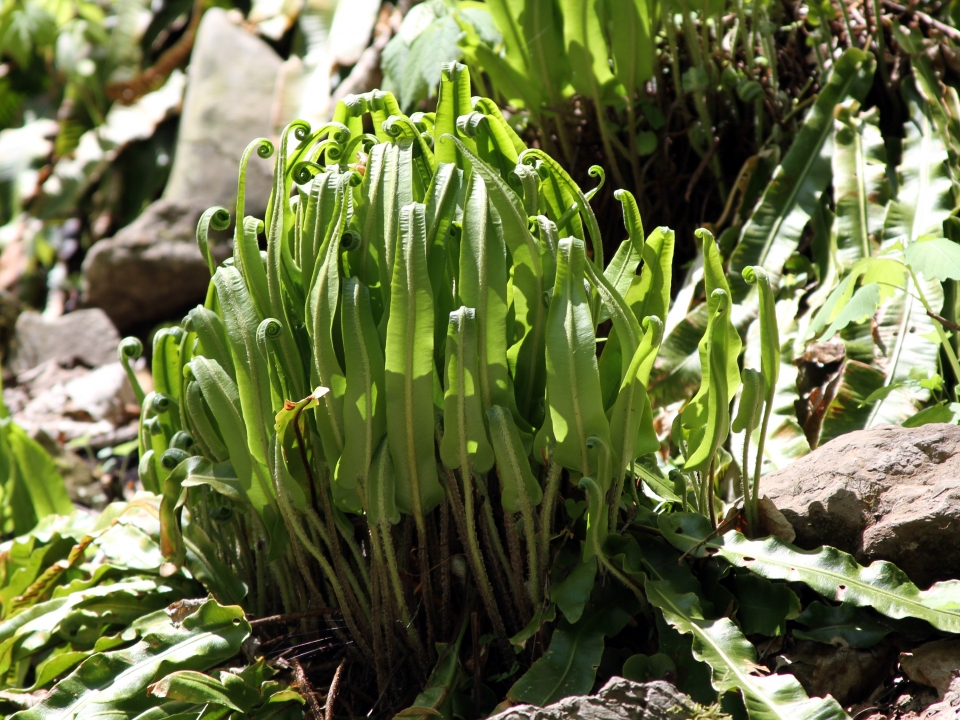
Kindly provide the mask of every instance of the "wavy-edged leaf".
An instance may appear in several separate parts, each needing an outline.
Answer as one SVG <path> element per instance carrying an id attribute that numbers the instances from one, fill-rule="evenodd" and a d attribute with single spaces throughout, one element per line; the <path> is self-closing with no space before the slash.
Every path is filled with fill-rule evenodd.
<path id="1" fill-rule="evenodd" d="M 520 92 L 515 91 L 509 99 L 529 108 L 531 112 L 539 114 L 545 104 L 556 106 L 562 99 L 570 77 L 570 64 L 564 49 L 562 26 L 563 15 L 556 3 L 549 0 L 495 0 L 489 3 L 491 14 L 503 34 L 505 59 L 513 72 L 508 75 L 522 81 L 515 84 Z M 498 90 L 506 94 L 507 90 L 498 86 Z"/>
<path id="2" fill-rule="evenodd" d="M 340 246 L 346 226 L 348 201 L 346 195 L 350 192 L 348 175 L 333 176 L 330 181 L 335 183 L 335 199 L 334 220 L 327 229 L 320 246 L 316 269 L 308 294 L 306 308 L 306 323 L 312 346 L 311 385 L 331 388 L 314 411 L 326 461 L 334 467 L 342 454 L 344 445 L 343 408 L 346 379 L 335 345 L 335 338 L 342 332 L 338 325 L 337 312 L 341 294 Z"/>
<path id="3" fill-rule="evenodd" d="M 245 415 L 241 413 L 241 401 L 238 388 L 219 364 L 202 356 L 197 356 L 191 360 L 189 367 L 214 415 L 229 453 L 231 463 L 247 498 L 264 523 L 272 540 L 271 550 L 277 545 L 276 552 L 280 552 L 286 534 L 266 468 L 252 457 L 248 440 L 247 426 L 244 421 Z"/>
<path id="4" fill-rule="evenodd" d="M 550 600 L 555 604 L 569 623 L 577 623 L 581 617 L 593 590 L 598 567 L 597 558 L 593 556 L 586 560 L 583 559 L 583 554 L 568 546 L 559 553 L 551 572 Z"/>
<path id="5" fill-rule="evenodd" d="M 13 532 L 19 534 L 31 531 L 37 522 L 50 515 L 69 515 L 75 510 L 67 492 L 66 487 L 49 454 L 18 425 L 8 421 L 2 431 L 3 437 L 0 441 L 4 446 L 0 451 L 7 456 L 6 463 L 10 473 L 10 483 L 4 488 L 16 498 L 5 498 L 12 510 Z"/>
<path id="6" fill-rule="evenodd" d="M 738 604 L 737 616 L 742 631 L 746 634 L 761 634 L 769 636 L 776 636 L 784 634 L 786 620 L 796 618 L 800 613 L 800 599 L 786 584 L 775 583 L 756 575 L 745 573 L 734 576 L 734 586 Z"/>
<path id="7" fill-rule="evenodd" d="M 494 452 L 487 435 L 481 398 L 481 384 L 478 371 L 478 321 L 472 308 L 463 307 L 450 314 L 447 333 L 444 408 L 444 431 L 440 446 L 440 458 L 447 468 L 486 473 L 494 465 Z"/>
<path id="8" fill-rule="evenodd" d="M 383 438 L 373 456 L 370 467 L 369 484 L 366 490 L 367 496 L 367 503 L 366 512 L 368 523 L 372 526 L 388 523 L 397 524 L 401 518 L 396 502 L 396 479 L 394 467 L 387 440 Z"/>
<path id="9" fill-rule="evenodd" d="M 930 397 L 930 391 L 920 386 L 902 384 L 912 376 L 930 377 L 938 371 L 940 344 L 934 320 L 928 316 L 923 305 L 916 296 L 916 287 L 911 279 L 907 279 L 905 289 L 881 304 L 876 316 L 874 335 L 876 346 L 883 356 L 879 361 L 885 376 L 884 385 L 901 385 L 874 403 L 867 417 L 865 428 L 884 424 L 899 424 L 917 412 Z M 922 291 L 934 312 L 939 312 L 943 303 L 942 285 L 934 280 L 920 279 Z"/>
<path id="10" fill-rule="evenodd" d="M 548 651 L 508 690 L 507 697 L 513 702 L 544 706 L 570 696 L 589 693 L 593 686 L 604 647 L 604 637 L 616 635 L 638 608 L 638 602 L 633 594 L 616 584 L 612 583 L 594 593 L 589 604 L 577 623 L 572 624 L 562 618 L 557 624 Z"/>
<path id="11" fill-rule="evenodd" d="M 764 193 L 759 205 L 743 228 L 740 241 L 731 258 L 730 265 L 731 284 L 734 300 L 739 304 L 748 294 L 749 289 L 740 276 L 745 267 L 756 265 L 764 268 L 775 282 L 779 279 L 784 263 L 796 249 L 805 226 L 815 210 L 821 194 L 831 181 L 831 142 L 835 107 L 849 97 L 861 101 L 871 85 L 874 64 L 871 56 L 856 48 L 850 48 L 836 61 L 824 86 L 806 118 L 804 124 Z"/>
<path id="12" fill-rule="evenodd" d="M 869 612 L 850 603 L 842 603 L 836 607 L 819 602 L 812 602 L 796 618 L 797 622 L 808 629 L 794 629 L 793 634 L 798 638 L 841 647 L 866 648 L 872 647 L 893 631 L 893 628 L 882 623 Z"/>
<path id="13" fill-rule="evenodd" d="M 740 348 L 740 339 L 730 320 L 730 302 L 728 294 L 718 288 L 710 295 L 709 306 L 710 318 L 700 348 L 701 364 L 704 369 L 700 390 L 683 411 L 681 418 L 689 449 L 683 469 L 690 470 L 708 471 L 714 461 L 716 451 L 728 436 L 730 424 L 729 404 L 740 383 L 740 376 L 737 372 L 735 382 L 731 383 L 727 372 L 732 360 L 735 368 Z M 737 341 L 731 343 L 729 329 Z"/>
<path id="14" fill-rule="evenodd" d="M 508 349 L 508 359 L 514 372 L 516 403 L 524 417 L 532 421 L 539 413 L 538 403 L 546 381 L 544 354 L 545 330 L 547 322 L 547 310 L 543 301 L 544 288 L 539 246 L 528 228 L 527 217 L 520 198 L 492 168 L 481 160 L 457 138 L 458 148 L 485 183 L 490 203 L 500 218 L 504 241 L 510 253 L 513 264 L 512 280 L 514 317 L 522 329 L 513 346 Z"/>
<path id="15" fill-rule="evenodd" d="M 543 492 L 533 473 L 521 440 L 518 428 L 507 410 L 499 405 L 486 411 L 501 484 L 501 501 L 504 509 L 510 512 L 521 512 L 525 503 L 530 507 L 538 506 L 542 500 Z"/>
<path id="16" fill-rule="evenodd" d="M 960 590 L 955 582 L 937 583 L 926 591 L 921 591 L 894 564 L 884 561 L 876 561 L 867 567 L 860 566 L 851 555 L 828 546 L 809 551 L 800 550 L 774 536 L 752 542 L 739 532 L 733 531 L 707 540 L 701 547 L 717 554 L 738 567 L 744 567 L 767 578 L 803 582 L 829 599 L 873 608 L 892 618 L 914 617 L 927 621 L 937 629 L 952 633 L 960 632 Z M 694 546 L 713 532 L 708 520 L 702 516 L 687 514 L 660 516 L 660 525 L 666 539 L 678 549 L 700 553 Z"/>
<path id="17" fill-rule="evenodd" d="M 886 172 L 886 152 L 879 126 L 879 113 L 875 110 L 857 115 L 859 105 L 853 101 L 847 101 L 838 109 L 834 135 L 833 172 L 836 201 L 836 227 L 837 257 L 841 271 L 847 270 L 860 259 L 872 256 L 875 238 L 883 226 L 886 202 L 890 194 L 889 182 Z"/>
<path id="18" fill-rule="evenodd" d="M 129 648 L 93 655 L 53 688 L 43 702 L 33 708 L 14 714 L 15 720 L 59 720 L 115 714 L 135 715 L 159 703 L 145 694 L 147 687 L 160 671 L 185 670 L 202 671 L 215 666 L 236 654 L 250 630 L 242 609 L 236 606 L 224 607 L 209 599 L 195 612 L 178 624 L 169 621 L 153 628 L 141 641 Z"/>
<path id="19" fill-rule="evenodd" d="M 181 670 L 169 674 L 148 687 L 148 694 L 155 697 L 203 705 L 211 704 L 224 706 L 241 713 L 247 713 L 259 699 L 259 692 L 242 682 L 232 682 L 229 688 L 217 679 L 203 673 L 191 670 Z"/>
<path id="20" fill-rule="evenodd" d="M 705 620 L 697 596 L 694 592 L 681 593 L 676 591 L 669 581 L 648 579 L 646 583 L 646 593 L 651 604 L 661 609 L 667 622 L 680 632 L 693 636 L 693 652 L 696 658 L 709 664 L 712 670 L 712 684 L 720 693 L 739 689 L 751 720 L 846 720 L 848 716 L 834 698 L 809 698 L 798 681 L 791 675 L 759 675 L 756 650 L 732 621 L 727 618 Z"/>
<path id="21" fill-rule="evenodd" d="M 898 168 L 899 184 L 896 197 L 889 205 L 884 223 L 883 235 L 885 244 L 900 239 L 905 246 L 927 235 L 942 236 L 942 224 L 954 208 L 951 179 L 947 167 L 948 153 L 922 104 L 907 94 L 910 117 L 904 125 L 903 156 Z"/>
<path id="22" fill-rule="evenodd" d="M 501 222 L 491 206 L 488 196 L 486 183 L 478 173 L 472 172 L 468 182 L 463 210 L 458 279 L 456 289 L 461 302 L 476 313 L 477 348 L 479 390 L 484 412 L 498 404 L 515 410 L 516 405 L 513 384 L 508 371 L 507 294 L 508 276 L 507 255 Z"/>
<path id="23" fill-rule="evenodd" d="M 435 155 L 438 163 L 455 163 L 458 159 L 456 146 L 450 138 L 444 138 L 445 135 L 455 136 L 457 119 L 462 115 L 472 112 L 469 69 L 463 64 L 453 62 L 440 65 L 440 85 L 436 113 L 436 123 L 433 129 L 433 143 Z M 465 144 L 470 145 L 469 139 L 464 139 Z"/>
<path id="24" fill-rule="evenodd" d="M 346 489 L 355 489 L 359 481 L 363 489 L 368 487 L 367 481 L 373 455 L 386 433 L 385 410 L 385 361 L 373 317 L 369 289 L 355 278 L 344 278 L 341 317 L 346 385 L 343 402 L 344 450 L 336 467 L 335 482 Z"/>
<path id="25" fill-rule="evenodd" d="M 604 88 L 614 80 L 608 60 L 609 51 L 603 29 L 601 10 L 601 0 L 562 0 L 560 4 L 563 16 L 564 42 L 571 69 L 571 82 L 576 92 L 599 100 L 603 94 Z"/>
<path id="26" fill-rule="evenodd" d="M 637 276 L 637 271 L 642 260 L 645 238 L 642 221 L 636 201 L 633 195 L 625 190 L 618 190 L 613 194 L 623 205 L 624 223 L 628 233 L 628 239 L 623 241 L 603 272 L 609 282 L 621 296 L 625 296 L 632 282 Z M 606 318 L 601 314 L 601 321 Z"/>
<path id="27" fill-rule="evenodd" d="M 631 99 L 635 91 L 652 77 L 656 63 L 656 45 L 652 38 L 656 30 L 655 21 L 655 6 L 644 0 L 633 0 L 629 2 L 621 3 L 610 0 L 601 0 L 604 25 L 610 41 L 610 52 L 613 62 L 612 66 L 619 92 Z"/>
<path id="28" fill-rule="evenodd" d="M 620 460 L 614 477 L 620 491 L 626 471 L 637 457 L 658 451 L 660 446 L 653 423 L 652 409 L 646 388 L 662 337 L 662 324 L 659 318 L 652 316 L 645 319 L 645 333 L 632 358 L 619 389 L 616 400 L 610 412 L 610 422 L 611 448 L 615 459 Z M 614 500 L 613 508 L 619 507 L 619 495 Z"/>
<path id="29" fill-rule="evenodd" d="M 234 359 L 236 373 L 237 415 L 242 410 L 240 424 L 247 427 L 243 435 L 249 448 L 250 455 L 259 463 L 266 467 L 268 453 L 270 429 L 269 419 L 274 415 L 270 391 L 269 368 L 256 342 L 257 332 L 261 320 L 252 298 L 239 271 L 234 267 L 221 266 L 214 275 L 213 279 L 227 332 L 227 337 Z M 204 397 L 214 410 L 215 415 L 219 415 L 220 409 L 214 407 L 210 394 L 201 382 Z M 230 447 L 231 458 L 234 457 L 234 448 Z M 208 364 L 213 361 L 203 359 Z"/>

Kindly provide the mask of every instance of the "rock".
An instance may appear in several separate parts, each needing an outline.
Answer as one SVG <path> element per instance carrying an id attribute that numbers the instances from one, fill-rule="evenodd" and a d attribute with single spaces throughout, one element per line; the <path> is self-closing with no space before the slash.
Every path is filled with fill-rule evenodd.
<path id="1" fill-rule="evenodd" d="M 173 166 L 163 196 L 135 221 L 111 238 L 95 243 L 83 264 L 83 299 L 86 304 L 104 308 L 120 329 L 172 318 L 203 299 L 209 279 L 209 271 L 194 241 L 197 221 L 204 210 L 216 204 L 234 211 L 239 161 L 246 146 L 254 138 L 270 135 L 274 88 L 282 61 L 269 45 L 231 22 L 223 9 L 211 8 L 203 15 L 193 52 Z M 247 168 L 247 213 L 262 217 L 272 182 L 273 161 L 253 156 Z"/>
<path id="2" fill-rule="evenodd" d="M 204 298 L 210 278 L 209 270 L 194 240 L 197 222 L 210 203 L 173 202 L 162 199 L 149 206 L 140 217 L 112 238 L 96 243 L 86 257 L 83 267 L 84 303 L 105 309 L 117 326 L 126 330 L 142 323 L 152 323 L 181 315 Z M 223 244 L 218 244 L 215 252 L 221 259 L 228 248 Z"/>
<path id="3" fill-rule="evenodd" d="M 136 421 L 138 414 L 135 395 L 121 364 L 113 362 L 91 371 L 83 368 L 63 369 L 51 360 L 47 364 L 17 376 L 18 386 L 4 390 L 4 398 L 16 422 L 33 435 L 43 432 L 59 442 L 67 442 L 74 439 L 116 435 L 118 429 Z"/>
<path id="4" fill-rule="evenodd" d="M 783 671 L 794 675 L 810 697 L 825 697 L 830 694 L 844 707 L 864 699 L 888 678 L 896 657 L 892 643 L 885 641 L 869 649 L 861 649 L 846 647 L 834 647 L 815 642 L 802 640 L 797 642 L 790 652 L 778 657 L 778 664 L 783 663 Z"/>
<path id="5" fill-rule="evenodd" d="M 189 69 L 189 83 L 180 124 L 173 166 L 163 197 L 172 201 L 191 201 L 211 205 L 222 204 L 231 209 L 236 194 L 238 166 L 243 151 L 253 139 L 270 135 L 272 106 L 276 79 L 283 61 L 267 43 L 233 23 L 223 9 L 211 8 L 204 15 L 199 27 Z M 248 167 L 247 186 L 248 208 L 263 212 L 272 183 L 273 162 L 253 157 Z"/>
<path id="6" fill-rule="evenodd" d="M 530 705 L 519 705 L 508 709 L 490 718 L 490 720 L 687 720 L 695 716 L 697 708 L 693 701 L 667 682 L 661 681 L 639 683 L 613 676 L 595 696 L 572 696 L 543 708 Z"/>
<path id="7" fill-rule="evenodd" d="M 956 678 L 951 684 L 941 701 L 933 704 L 929 706 L 924 710 L 914 715 L 912 714 L 903 716 L 903 720 L 955 720 L 960 717 L 960 678 Z"/>
<path id="8" fill-rule="evenodd" d="M 70 367 L 78 364 L 88 367 L 94 367 L 115 361 L 120 338 L 117 330 L 105 312 L 96 308 L 75 311 L 53 319 L 47 319 L 38 313 L 31 311 L 21 313 L 15 324 L 14 337 L 9 366 L 14 373 L 21 373 L 52 360 L 61 366 Z"/>
<path id="9" fill-rule="evenodd" d="M 896 563 L 920 588 L 941 580 L 960 576 L 960 445 L 960 425 L 930 424 L 914 428 L 887 425 L 846 434 L 829 442 L 783 469 L 762 478 L 762 489 L 795 528 L 797 546 L 808 549 L 827 544 L 853 554 L 862 565 L 880 559 Z"/>
<path id="10" fill-rule="evenodd" d="M 909 652 L 905 652 L 900 655 L 900 665 L 906 675 L 913 681 L 935 688 L 942 699 L 960 675 L 960 639 L 943 639 L 924 644 Z"/>
<path id="11" fill-rule="evenodd" d="M 64 409 L 63 414 L 88 418 L 94 421 L 106 420 L 115 426 L 122 424 L 138 413 L 136 396 L 122 365 L 118 361 L 100 367 L 81 377 L 76 378 L 66 383 L 64 387 L 69 401 Z"/>

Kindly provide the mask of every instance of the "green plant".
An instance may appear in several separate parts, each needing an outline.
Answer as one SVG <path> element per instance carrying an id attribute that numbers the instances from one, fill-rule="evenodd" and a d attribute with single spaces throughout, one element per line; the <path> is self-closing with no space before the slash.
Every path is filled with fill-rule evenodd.
<path id="1" fill-rule="evenodd" d="M 54 515 L 69 515 L 74 509 L 63 481 L 56 469 L 54 462 L 47 452 L 10 418 L 6 406 L 0 400 L 0 538 L 23 534 L 31 530 L 44 518 Z"/>
<path id="2" fill-rule="evenodd" d="M 749 523 L 756 530 L 759 477 L 783 362 L 780 332 L 773 318 L 774 280 L 754 265 L 743 268 L 743 291 L 725 276 L 719 244 L 702 230 L 705 307 L 697 341 L 703 380 L 674 425 L 675 469 L 664 476 L 647 388 L 669 314 L 673 232 L 661 227 L 645 237 L 634 198 L 619 190 L 628 236 L 607 264 L 590 197 L 542 150 L 526 149 L 489 99 L 472 98 L 465 66 L 445 65 L 436 113 L 404 117 L 391 94 L 377 91 L 343 100 L 333 122 L 315 130 L 296 122 L 283 132 L 266 222 L 243 215 L 245 164 L 273 151 L 265 139 L 251 143 L 241 162 L 233 257 L 218 268 L 208 250 L 208 231 L 229 225 L 229 212 L 213 207 L 198 224 L 198 242 L 214 271 L 206 303 L 187 314 L 182 327 L 158 331 L 153 348 L 154 391 L 143 399 L 140 470 L 145 489 L 160 494 L 161 548 L 171 571 L 190 559 L 190 533 L 204 533 L 223 564 L 204 581 L 222 587 L 237 577 L 246 583 L 245 607 L 254 614 L 303 612 L 316 603 L 338 607 L 372 684 L 398 708 L 410 703 L 396 688 L 425 688 L 407 714 L 447 714 L 471 698 L 475 712 L 496 696 L 542 704 L 592 688 L 606 637 L 622 636 L 632 615 L 657 626 L 661 651 L 690 669 L 705 661 L 714 690 L 698 686 L 699 702 L 743 703 L 751 717 L 846 717 L 833 699 L 809 699 L 792 676 L 759 676 L 755 650 L 725 611 L 734 597 L 721 586 L 700 584 L 692 558 L 716 554 L 728 582 L 771 599 L 765 615 L 747 619 L 751 630 L 777 635 L 800 610 L 799 598 L 777 579 L 799 579 L 824 596 L 898 617 L 920 617 L 942 632 L 960 632 L 954 582 L 919 591 L 889 563 L 860 568 L 849 555 L 827 548 L 816 559 L 774 538 L 752 541 L 722 525 L 721 479 L 734 464 L 725 448 L 731 427 L 756 435 L 755 473 L 746 484 Z M 762 330 L 757 348 L 759 371 L 740 370 L 741 338 L 736 324 L 759 302 Z M 866 55 L 853 51 L 830 82 L 849 89 L 848 76 L 869 71 Z M 731 421 L 731 405 L 744 376 L 754 396 Z M 472 648 L 472 681 L 460 660 L 467 644 Z M 125 342 L 124 358 L 138 356 L 137 342 Z M 361 131 L 368 114 L 376 135 Z"/>
<path id="3" fill-rule="evenodd" d="M 218 676 L 203 674 L 235 657 L 251 630 L 239 606 L 222 607 L 214 600 L 193 599 L 203 594 L 197 579 L 214 588 L 211 575 L 222 572 L 210 539 L 186 526 L 188 574 L 164 571 L 160 548 L 159 497 L 141 496 L 131 502 L 111 505 L 98 517 L 81 512 L 48 516 L 30 531 L 0 546 L 0 707 L 21 711 L 6 715 L 21 720 L 65 716 L 83 718 L 110 713 L 124 717 L 197 717 L 201 712 L 218 717 L 301 718 L 303 698 L 261 660 L 236 669 L 221 670 Z M 229 586 L 217 588 L 221 596 L 242 595 L 245 589 L 235 578 Z"/>
<path id="4" fill-rule="evenodd" d="M 435 85 L 441 62 L 463 59 L 473 70 L 475 83 L 491 88 L 496 97 L 537 128 L 541 146 L 569 167 L 581 152 L 570 100 L 577 95 L 591 105 L 582 109 L 592 116 L 590 125 L 599 137 L 604 163 L 617 185 L 644 188 L 647 172 L 645 159 L 668 140 L 664 107 L 676 98 L 686 136 L 698 157 L 721 184 L 722 201 L 728 190 L 716 152 L 717 137 L 731 122 L 743 128 L 753 124 L 757 150 L 769 139 L 789 138 L 799 101 L 809 105 L 813 78 L 802 88 L 781 89 L 777 66 L 780 61 L 771 37 L 782 20 L 779 9 L 772 4 L 739 2 L 699 4 L 678 0 L 658 4 L 642 0 L 579 0 L 520 2 L 509 0 L 467 1 L 431 0 L 411 10 L 383 55 L 386 88 L 396 92 L 403 109 L 410 113 Z M 833 63 L 821 60 L 818 68 L 825 73 Z"/>

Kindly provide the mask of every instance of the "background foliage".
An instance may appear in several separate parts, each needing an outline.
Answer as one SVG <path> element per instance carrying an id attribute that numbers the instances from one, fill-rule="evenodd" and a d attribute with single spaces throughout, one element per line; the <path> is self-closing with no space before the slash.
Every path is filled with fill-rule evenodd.
<path id="1" fill-rule="evenodd" d="M 321 715 L 314 688 L 333 700 L 347 658 L 341 702 L 384 715 L 482 717 L 503 700 L 543 704 L 592 689 L 599 677 L 671 678 L 698 701 L 739 717 L 847 717 L 836 700 L 809 697 L 794 676 L 760 672 L 757 638 L 792 638 L 870 648 L 892 633 L 914 642 L 960 633 L 956 580 L 919 590 L 892 564 L 860 565 L 834 548 L 807 554 L 760 530 L 762 476 L 840 434 L 877 425 L 959 421 L 957 159 L 960 127 L 950 6 L 906 8 L 890 3 L 659 3 L 582 0 L 474 3 L 428 0 L 409 9 L 381 56 L 384 90 L 347 97 L 327 125 L 292 124 L 277 138 L 274 187 L 264 219 L 213 208 L 201 220 L 197 238 L 214 274 L 205 305 L 149 338 L 154 392 L 140 394 L 140 496 L 95 518 L 73 510 L 48 457 L 21 429 L 5 418 L 0 443 L 3 533 L 13 535 L 0 552 L 0 698 L 27 718 L 116 714 L 129 718 Z M 168 90 L 174 107 L 203 3 L 16 3 L 0 10 L 0 185 L 5 236 L 30 234 L 34 256 L 19 289 L 28 301 L 43 304 L 46 267 L 77 268 L 85 247 L 131 221 L 163 187 L 175 136 L 176 110 L 125 136 L 122 109 L 150 90 Z M 330 9 L 311 4 L 238 8 L 283 54 L 305 54 Z M 206 237 L 234 220 L 233 257 L 218 267 Z M 240 165 L 270 156 L 271 142 L 253 142 Z M 120 347 L 128 365 L 143 351 L 133 338 Z"/>

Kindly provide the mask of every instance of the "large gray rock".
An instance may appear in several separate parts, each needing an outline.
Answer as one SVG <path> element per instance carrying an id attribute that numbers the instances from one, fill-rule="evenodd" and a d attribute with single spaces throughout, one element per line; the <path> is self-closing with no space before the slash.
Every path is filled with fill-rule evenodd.
<path id="1" fill-rule="evenodd" d="M 103 308 L 121 329 L 171 318 L 203 299 L 209 278 L 208 268 L 194 242 L 198 218 L 209 206 L 220 205 L 234 211 L 239 161 L 245 147 L 254 138 L 272 135 L 273 94 L 282 59 L 263 41 L 231 22 L 224 9 L 210 8 L 201 21 L 189 69 L 189 82 L 183 109 L 171 175 L 161 199 L 149 207 L 135 222 L 92 247 L 83 265 L 83 295 L 85 303 Z M 252 157 L 247 169 L 247 214 L 262 216 L 271 186 L 273 161 Z"/>
<path id="2" fill-rule="evenodd" d="M 697 709 L 693 701 L 667 682 L 661 681 L 639 683 L 613 676 L 596 695 L 568 697 L 554 704 L 542 708 L 530 705 L 517 705 L 494 716 L 489 720 L 687 720 L 695 716 Z"/>
<path id="3" fill-rule="evenodd" d="M 960 577 L 960 426 L 931 423 L 914 429 L 888 425 L 842 435 L 783 469 L 762 479 L 762 492 L 770 497 L 796 530 L 796 544 L 808 550 L 827 543 L 853 554 L 864 564 L 880 559 L 895 562 L 921 588 L 935 581 Z"/>
<path id="4" fill-rule="evenodd" d="M 200 217 L 209 205 L 205 203 L 174 202 L 162 199 L 149 206 L 140 217 L 112 238 L 100 241 L 93 246 L 83 264 L 84 300 L 86 304 L 103 308 L 118 327 L 127 330 L 139 324 L 150 323 L 177 317 L 203 299 L 210 279 L 209 269 L 195 242 L 195 230 Z M 229 246 L 222 243 L 214 246 L 215 254 L 222 256 Z"/>
<path id="5" fill-rule="evenodd" d="M 165 200 L 196 202 L 207 206 L 219 204 L 232 208 L 237 186 L 238 164 L 243 151 L 254 138 L 272 135 L 272 112 L 275 87 L 282 60 L 268 44 L 232 22 L 225 11 L 219 8 L 211 8 L 205 13 L 200 25 L 189 68 L 189 81 L 180 124 L 173 167 L 163 196 Z M 250 209 L 263 211 L 272 182 L 272 161 L 264 161 L 254 157 L 249 164 L 247 176 L 247 195 Z"/>
<path id="6" fill-rule="evenodd" d="M 29 311 L 21 313 L 16 322 L 9 366 L 14 373 L 20 373 L 52 360 L 60 366 L 69 367 L 79 364 L 88 367 L 95 367 L 116 361 L 120 337 L 109 317 L 100 309 L 93 308 L 75 311 L 53 319 L 46 319 L 37 312 Z"/>

